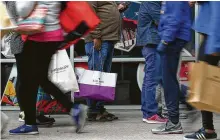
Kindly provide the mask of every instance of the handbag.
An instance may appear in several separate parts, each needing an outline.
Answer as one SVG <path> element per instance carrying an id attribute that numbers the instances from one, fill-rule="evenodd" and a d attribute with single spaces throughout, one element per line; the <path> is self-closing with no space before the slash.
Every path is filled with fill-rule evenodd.
<path id="1" fill-rule="evenodd" d="M 63 29 L 67 34 L 67 35 L 65 38 L 65 39 L 67 43 L 62 49 L 66 49 L 70 47 L 73 44 L 77 43 L 81 37 L 87 34 L 96 28 L 100 22 L 100 20 L 96 14 L 87 2 L 83 1 L 68 1 L 70 2 L 66 2 L 66 8 L 61 12 L 60 17 L 60 22 L 61 26 Z"/>
<path id="2" fill-rule="evenodd" d="M 44 31 L 44 24 L 46 16 L 48 9 L 45 7 L 39 7 L 37 4 L 35 8 L 32 12 L 28 17 L 24 19 L 20 18 L 18 21 L 18 26 L 15 30 L 21 34 L 24 35 L 30 35 L 42 32 Z"/>
<path id="3" fill-rule="evenodd" d="M 117 74 L 115 73 L 108 73 L 100 71 L 88 70 L 80 68 L 76 68 L 76 73 L 78 80 L 80 92 L 78 92 L 74 94 L 75 98 L 86 98 L 101 101 L 105 101 L 109 102 L 114 101 L 115 97 L 115 91 L 117 79 Z M 93 63 L 94 61 L 94 56 L 93 58 Z M 103 66 L 102 63 L 101 65 Z"/>
<path id="4" fill-rule="evenodd" d="M 56 85 L 63 93 L 66 93 L 70 91 L 77 92 L 79 91 L 79 88 L 74 70 L 71 64 L 70 60 L 66 51 L 67 50 L 58 50 L 56 54 L 53 55 L 51 61 L 48 73 L 48 77 L 50 81 Z"/>

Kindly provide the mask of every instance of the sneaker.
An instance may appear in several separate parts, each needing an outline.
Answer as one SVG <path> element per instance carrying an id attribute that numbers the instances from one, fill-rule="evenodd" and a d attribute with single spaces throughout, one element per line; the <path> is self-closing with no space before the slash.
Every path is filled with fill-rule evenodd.
<path id="1" fill-rule="evenodd" d="M 23 111 L 19 113 L 19 120 L 20 122 L 24 122 L 25 116 L 25 115 Z"/>
<path id="2" fill-rule="evenodd" d="M 15 129 L 13 129 L 9 131 L 10 135 L 32 135 L 39 134 L 38 129 L 39 128 L 35 125 L 27 125 L 25 124 Z"/>
<path id="3" fill-rule="evenodd" d="M 214 133 L 206 133 L 204 128 L 201 129 L 193 134 L 189 135 L 186 135 L 184 138 L 184 140 L 201 140 L 199 139 L 208 140 L 216 140 L 217 139 L 217 135 L 214 131 Z"/>
<path id="4" fill-rule="evenodd" d="M 170 121 L 169 121 L 165 124 L 164 124 L 161 126 L 155 129 L 152 129 L 152 133 L 155 134 L 182 134 L 183 132 L 183 130 L 180 122 L 177 124 L 176 125 L 174 124 Z"/>
<path id="5" fill-rule="evenodd" d="M 49 125 L 54 123 L 55 121 L 55 119 L 53 118 L 47 117 L 44 115 L 40 114 L 39 116 L 38 114 L 36 121 L 37 125 Z"/>
<path id="6" fill-rule="evenodd" d="M 8 125 L 8 121 L 9 119 L 7 115 L 5 113 L 1 112 L 1 134 L 4 134 L 7 126 Z"/>
<path id="7" fill-rule="evenodd" d="M 145 122 L 151 124 L 156 124 L 161 123 L 159 124 L 164 123 L 168 122 L 167 121 L 167 119 L 165 119 L 156 114 L 156 115 L 151 116 L 153 117 L 148 118 L 144 119 L 146 118 L 143 118 L 143 122 Z"/>
<path id="8" fill-rule="evenodd" d="M 84 127 L 86 122 L 87 114 L 88 107 L 84 105 L 80 104 L 77 108 L 75 106 L 72 110 L 72 111 L 71 115 L 74 121 L 75 121 L 76 127 L 76 133 L 80 133 Z"/>

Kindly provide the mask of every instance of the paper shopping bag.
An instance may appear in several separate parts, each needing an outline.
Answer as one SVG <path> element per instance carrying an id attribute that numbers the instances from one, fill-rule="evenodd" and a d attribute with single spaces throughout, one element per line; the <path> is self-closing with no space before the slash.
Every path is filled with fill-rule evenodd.
<path id="1" fill-rule="evenodd" d="M 107 73 L 98 71 L 94 71 L 90 70 L 81 69 L 79 70 L 75 70 L 77 71 L 76 74 L 78 74 L 78 80 L 80 91 L 81 92 L 75 93 L 75 97 L 78 98 L 86 98 L 95 100 L 106 101 L 114 101 L 115 97 L 115 91 L 117 78 L 117 74 L 115 73 Z"/>
<path id="2" fill-rule="evenodd" d="M 79 87 L 77 81 L 74 70 L 71 64 L 70 60 L 66 51 L 67 50 L 60 50 L 55 54 L 53 55 L 49 69 L 48 73 L 48 77 L 51 81 L 52 82 L 58 87 L 65 93 L 70 92 L 68 91 L 77 92 L 79 91 Z"/>
<path id="3" fill-rule="evenodd" d="M 190 79 L 190 86 L 188 102 L 197 109 L 202 110 L 213 112 L 220 113 L 220 92 L 219 94 L 220 88 L 220 68 L 213 66 L 206 64 L 208 63 L 202 62 L 198 62 L 200 63 L 191 63 L 190 68 L 190 75 L 189 73 Z"/>

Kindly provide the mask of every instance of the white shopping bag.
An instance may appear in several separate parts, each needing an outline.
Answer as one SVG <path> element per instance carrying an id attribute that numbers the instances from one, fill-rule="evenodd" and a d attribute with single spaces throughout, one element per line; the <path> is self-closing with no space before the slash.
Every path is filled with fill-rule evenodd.
<path id="1" fill-rule="evenodd" d="M 1 53 L 7 58 L 14 58 L 14 54 L 11 53 L 11 42 L 13 34 L 14 33 L 10 33 L 5 35 L 4 36 L 1 41 Z"/>
<path id="2" fill-rule="evenodd" d="M 80 88 L 80 92 L 75 94 L 74 96 L 77 98 L 87 98 L 96 100 L 107 101 L 114 101 L 115 97 L 115 91 L 117 78 L 117 74 L 115 73 L 107 73 L 98 71 L 86 70 L 81 68 L 77 68 L 76 70 L 77 78 L 78 76 L 78 81 Z"/>
<path id="3" fill-rule="evenodd" d="M 69 92 L 70 91 L 75 92 L 79 92 L 79 88 L 75 73 L 70 61 L 70 60 L 66 51 L 67 50 L 60 50 L 55 54 L 54 54 L 51 60 L 51 61 L 48 73 L 48 77 L 51 81 L 52 82 L 60 89 L 65 93 Z"/>

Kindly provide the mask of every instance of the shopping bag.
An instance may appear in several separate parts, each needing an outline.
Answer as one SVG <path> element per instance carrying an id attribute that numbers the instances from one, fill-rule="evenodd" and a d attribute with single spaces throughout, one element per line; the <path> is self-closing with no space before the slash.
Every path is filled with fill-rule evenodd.
<path id="1" fill-rule="evenodd" d="M 213 112 L 220 113 L 220 93 L 219 95 L 220 87 L 220 68 L 219 68 L 215 66 L 208 65 L 208 64 L 204 62 L 200 62 L 198 63 L 191 63 L 190 68 L 189 79 L 190 77 L 190 87 L 188 101 L 191 105 L 200 110 L 208 111 Z"/>
<path id="2" fill-rule="evenodd" d="M 10 33 L 5 35 L 4 36 L 1 41 L 1 53 L 7 58 L 14 58 L 15 57 L 13 53 L 12 55 L 11 48 L 11 40 L 12 40 L 15 33 L 13 32 Z"/>
<path id="3" fill-rule="evenodd" d="M 60 23 L 62 27 L 63 30 L 67 33 L 68 33 L 67 37 L 66 37 L 68 41 L 70 41 L 63 49 L 69 48 L 71 44 L 75 44 L 81 37 L 87 34 L 91 31 L 95 29 L 96 27 L 100 22 L 100 20 L 96 14 L 87 2 L 83 1 L 70 1 L 66 3 L 66 8 L 61 12 L 60 17 Z"/>
<path id="4" fill-rule="evenodd" d="M 58 87 L 65 93 L 69 92 L 70 91 L 77 92 L 79 91 L 79 87 L 77 81 L 74 71 L 67 53 L 66 50 L 60 50 L 55 54 L 53 56 L 50 65 L 48 73 L 48 77 L 51 81 L 52 82 Z"/>
<path id="5" fill-rule="evenodd" d="M 32 12 L 28 17 L 24 19 L 20 18 L 18 21 L 18 28 L 17 26 L 16 31 L 20 33 L 21 34 L 26 35 L 30 35 L 42 32 L 44 31 L 44 24 L 48 9 L 45 7 L 41 7 L 38 5 L 37 4 L 35 8 Z"/>
<path id="6" fill-rule="evenodd" d="M 106 101 L 114 101 L 115 97 L 115 91 L 117 78 L 117 74 L 115 73 L 108 73 L 97 71 L 88 70 L 80 68 L 76 68 L 76 72 L 78 80 L 80 92 L 76 93 L 75 92 L 75 97 L 78 98 L 86 98 L 95 100 Z"/>

